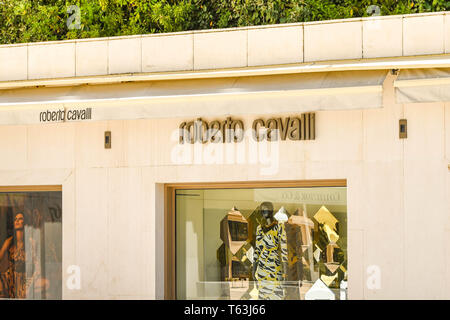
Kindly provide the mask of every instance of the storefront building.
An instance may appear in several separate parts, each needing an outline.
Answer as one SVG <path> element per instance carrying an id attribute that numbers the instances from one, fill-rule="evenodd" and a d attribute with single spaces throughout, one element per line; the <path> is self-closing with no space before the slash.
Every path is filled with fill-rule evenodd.
<path id="1" fill-rule="evenodd" d="M 178 33 L 9 45 L 0 46 L 0 291 L 1 298 L 64 299 L 450 299 L 450 12 L 429 14 L 380 17 Z"/>

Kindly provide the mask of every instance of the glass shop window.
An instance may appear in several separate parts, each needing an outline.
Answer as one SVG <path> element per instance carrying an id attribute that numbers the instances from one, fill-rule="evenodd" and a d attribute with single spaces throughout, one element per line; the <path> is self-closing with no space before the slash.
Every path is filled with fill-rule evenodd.
<path id="1" fill-rule="evenodd" d="M 346 299 L 347 293 L 347 208 L 345 187 L 305 187 L 301 188 L 189 189 L 176 189 L 176 293 L 178 299 L 274 299 L 278 300 L 329 299 L 339 300 Z"/>
<path id="2" fill-rule="evenodd" d="M 0 298 L 5 299 L 61 299 L 62 295 L 62 194 L 59 190 L 49 192 L 0 192 Z"/>

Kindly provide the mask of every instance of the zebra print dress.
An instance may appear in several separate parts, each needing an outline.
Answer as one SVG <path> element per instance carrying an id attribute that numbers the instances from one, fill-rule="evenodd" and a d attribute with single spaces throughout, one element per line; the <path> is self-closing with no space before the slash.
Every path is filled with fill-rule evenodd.
<path id="1" fill-rule="evenodd" d="M 254 263 L 257 263 L 255 277 L 258 287 L 258 298 L 264 300 L 280 300 L 284 299 L 284 291 L 282 286 L 283 274 L 282 262 L 287 265 L 287 241 L 284 223 L 275 223 L 273 226 L 264 228 L 259 224 L 256 231 L 256 241 L 254 253 Z"/>

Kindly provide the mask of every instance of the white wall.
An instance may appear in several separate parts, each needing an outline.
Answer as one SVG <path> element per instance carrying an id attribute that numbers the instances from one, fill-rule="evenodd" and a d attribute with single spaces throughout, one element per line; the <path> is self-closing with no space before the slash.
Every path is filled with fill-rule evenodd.
<path id="1" fill-rule="evenodd" d="M 261 176 L 261 164 L 213 165 L 173 165 L 170 154 L 177 141 L 170 141 L 170 135 L 184 119 L 138 120 L 0 127 L 0 185 L 63 184 L 63 268 L 75 264 L 81 267 L 82 283 L 80 291 L 71 291 L 65 288 L 63 294 L 65 299 L 110 298 L 152 299 L 158 296 L 156 289 L 161 283 L 156 280 L 164 275 L 155 273 L 161 263 L 161 241 L 156 242 L 156 221 L 160 224 L 161 205 L 154 202 L 160 198 L 159 183 L 276 180 L 329 179 L 347 179 L 348 217 L 349 297 L 355 299 L 411 298 L 450 299 L 450 221 L 449 214 L 450 176 L 448 165 L 450 158 L 450 105 L 441 103 L 409 105 L 394 104 L 392 82 L 391 76 L 385 83 L 385 108 L 376 110 L 332 111 L 316 112 L 316 141 L 287 141 L 280 144 L 280 166 L 277 175 Z M 377 290 L 368 290 L 366 268 L 372 265 L 380 266 L 382 286 Z M 408 140 L 398 140 L 398 118 L 408 118 Z M 112 150 L 103 149 L 103 137 L 106 130 L 112 131 Z M 242 117 L 248 129 L 255 116 Z"/>

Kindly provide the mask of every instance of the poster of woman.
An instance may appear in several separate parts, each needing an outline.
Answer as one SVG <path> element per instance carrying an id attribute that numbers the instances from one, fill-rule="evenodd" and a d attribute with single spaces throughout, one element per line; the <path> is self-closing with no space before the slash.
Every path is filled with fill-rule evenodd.
<path id="1" fill-rule="evenodd" d="M 60 299 L 61 295 L 62 227 L 61 192 L 0 192 L 0 298 L 13 299 Z"/>

